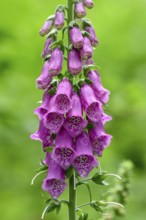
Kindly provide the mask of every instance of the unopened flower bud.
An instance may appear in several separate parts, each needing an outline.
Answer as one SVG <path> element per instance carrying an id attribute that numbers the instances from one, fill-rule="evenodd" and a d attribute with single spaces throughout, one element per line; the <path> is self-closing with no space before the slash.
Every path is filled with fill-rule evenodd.
<path id="1" fill-rule="evenodd" d="M 59 30 L 64 26 L 64 12 L 62 11 L 56 11 L 54 22 L 54 27 Z"/>
<path id="2" fill-rule="evenodd" d="M 72 28 L 71 27 L 70 33 L 69 31 L 70 35 L 71 43 L 73 44 L 74 48 L 81 48 L 83 45 L 83 37 L 81 32 L 79 28 L 75 26 Z"/>
<path id="3" fill-rule="evenodd" d="M 95 32 L 93 27 L 91 26 L 86 26 L 85 30 L 90 34 L 90 37 L 89 38 L 91 42 L 92 46 L 96 46 L 98 44 L 98 40 Z"/>
<path id="4" fill-rule="evenodd" d="M 86 16 L 86 11 L 84 6 L 82 2 L 77 2 L 79 3 L 75 3 L 75 10 L 77 17 L 81 18 L 85 16 Z"/>
<path id="5" fill-rule="evenodd" d="M 83 44 L 83 46 L 80 51 L 80 56 L 81 54 L 82 59 L 87 59 L 92 57 L 92 54 L 93 52 L 91 43 L 88 37 L 84 37 Z"/>
<path id="6" fill-rule="evenodd" d="M 52 30 L 53 26 L 53 20 L 47 20 L 44 24 L 40 31 L 39 32 L 40 36 L 45 36 L 46 35 Z"/>
<path id="7" fill-rule="evenodd" d="M 84 5 L 88 8 L 90 9 L 94 7 L 94 4 L 92 0 L 83 0 Z"/>
<path id="8" fill-rule="evenodd" d="M 51 54 L 52 50 L 49 46 L 55 41 L 51 38 L 47 38 L 45 43 L 43 53 L 42 51 L 42 56 L 44 59 L 47 55 Z"/>
<path id="9" fill-rule="evenodd" d="M 68 63 L 68 67 L 69 73 L 73 74 L 71 75 L 76 75 L 80 73 L 82 69 L 82 62 L 80 54 L 76 49 L 74 49 L 69 52 Z"/>
<path id="10" fill-rule="evenodd" d="M 63 56 L 62 50 L 59 48 L 55 48 L 52 53 L 51 57 L 49 61 L 49 71 L 52 76 L 54 76 L 58 75 L 61 71 L 62 70 Z"/>

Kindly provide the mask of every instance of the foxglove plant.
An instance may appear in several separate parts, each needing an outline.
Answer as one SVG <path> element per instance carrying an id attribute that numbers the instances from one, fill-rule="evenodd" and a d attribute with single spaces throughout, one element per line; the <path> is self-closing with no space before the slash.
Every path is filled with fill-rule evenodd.
<path id="1" fill-rule="evenodd" d="M 47 35 L 42 55 L 44 62 L 42 72 L 36 81 L 37 88 L 44 90 L 43 99 L 41 105 L 35 109 L 34 113 L 38 116 L 40 123 L 38 130 L 30 136 L 33 140 L 39 140 L 42 144 L 43 150 L 46 155 L 45 159 L 41 163 L 40 171 L 36 176 L 42 173 L 47 173 L 46 177 L 43 182 L 42 189 L 51 195 L 51 199 L 47 200 L 47 205 L 43 213 L 42 219 L 46 213 L 55 209 L 58 211 L 62 203 L 68 204 L 69 213 L 69 220 L 75 220 L 78 208 L 83 206 L 76 207 L 76 193 L 78 185 L 87 184 L 87 180 L 92 180 L 95 184 L 105 185 L 104 179 L 106 178 L 105 172 L 100 172 L 86 179 L 83 179 L 88 176 L 93 169 L 99 165 L 99 160 L 96 156 L 101 157 L 105 148 L 109 146 L 112 136 L 105 133 L 104 124 L 112 118 L 104 113 L 103 107 L 108 101 L 110 92 L 103 87 L 98 73 L 97 68 L 92 59 L 93 53 L 93 49 L 98 43 L 95 31 L 90 21 L 84 17 L 86 13 L 85 7 L 89 8 L 93 8 L 94 4 L 92 0 L 67 0 L 67 6 L 59 5 L 56 10 L 54 15 L 50 16 L 46 21 L 40 31 L 41 36 Z M 108 203 L 100 201 L 91 201 L 91 195 L 90 186 L 88 185 L 90 197 L 90 202 L 84 205 L 89 205 L 96 210 L 102 210 Z M 63 192 L 67 185 L 67 178 L 69 189 L 69 201 L 61 200 L 57 199 Z M 79 219 L 87 220 L 87 213 L 81 212 Z M 67 31 L 68 45 L 66 46 L 64 40 L 64 36 Z M 62 39 L 58 39 L 58 31 L 62 31 Z M 67 70 L 65 71 L 64 61 L 67 60 Z"/>

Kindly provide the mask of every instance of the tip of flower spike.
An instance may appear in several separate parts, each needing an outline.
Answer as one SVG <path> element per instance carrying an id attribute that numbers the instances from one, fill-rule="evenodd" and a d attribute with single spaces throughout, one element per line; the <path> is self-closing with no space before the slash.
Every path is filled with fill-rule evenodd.
<path id="1" fill-rule="evenodd" d="M 56 112 L 50 112 L 52 113 L 47 113 L 44 117 L 44 126 L 50 130 L 51 130 L 51 132 L 56 134 L 57 133 L 58 133 L 60 129 L 63 124 L 64 120 L 64 116 L 63 115 Z"/>
<path id="2" fill-rule="evenodd" d="M 101 117 L 102 112 L 101 105 L 99 102 L 94 102 L 88 106 L 86 110 L 86 113 L 88 117 L 91 121 L 95 123 L 99 121 Z"/>
<path id="3" fill-rule="evenodd" d="M 46 179 L 43 181 L 43 185 L 42 186 L 43 190 L 47 191 L 52 197 L 54 199 L 58 198 L 63 192 L 65 190 L 66 186 L 66 185 L 65 181 L 61 179 L 54 178 L 52 179 Z"/>
<path id="4" fill-rule="evenodd" d="M 70 110 L 71 106 L 71 101 L 68 97 L 67 95 L 63 94 L 59 94 L 58 96 L 57 94 L 56 101 L 56 105 L 57 111 L 61 114 L 65 114 Z"/>
<path id="5" fill-rule="evenodd" d="M 76 137 L 80 135 L 82 131 L 87 125 L 87 121 L 82 118 L 83 117 L 77 116 L 74 116 L 67 118 L 64 123 L 64 127 L 67 131 L 72 137 Z"/>
<path id="6" fill-rule="evenodd" d="M 77 171 L 79 175 L 83 178 L 87 176 L 94 167 L 98 166 L 98 162 L 96 158 L 94 156 L 90 155 L 84 155 L 86 154 L 77 156 L 73 162 L 73 165 Z"/>

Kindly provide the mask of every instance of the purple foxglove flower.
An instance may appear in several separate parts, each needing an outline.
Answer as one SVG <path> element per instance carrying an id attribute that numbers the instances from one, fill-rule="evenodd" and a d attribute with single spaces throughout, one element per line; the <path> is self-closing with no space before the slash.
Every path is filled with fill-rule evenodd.
<path id="1" fill-rule="evenodd" d="M 47 38 L 45 43 L 43 52 L 42 53 L 42 57 L 44 58 L 48 55 L 52 53 L 52 50 L 49 46 L 54 42 L 53 38 Z"/>
<path id="2" fill-rule="evenodd" d="M 41 120 L 40 123 L 38 131 L 37 131 L 29 137 L 31 137 L 31 139 L 40 141 L 40 143 L 41 141 L 44 149 L 45 151 L 45 148 L 53 144 L 53 142 L 51 134 L 49 130 L 45 127 L 44 126 L 43 120 Z"/>
<path id="3" fill-rule="evenodd" d="M 112 117 L 104 113 L 103 112 L 101 119 L 101 120 L 103 124 L 103 125 L 107 122 L 112 120 Z"/>
<path id="4" fill-rule="evenodd" d="M 56 11 L 54 22 L 54 27 L 59 30 L 64 26 L 64 12 L 60 11 Z"/>
<path id="5" fill-rule="evenodd" d="M 82 108 L 80 99 L 78 95 L 76 94 L 78 93 L 74 93 L 72 97 L 72 107 L 71 109 L 68 113 L 66 119 L 64 123 L 64 127 L 71 136 L 75 138 L 76 137 L 81 134 L 82 130 L 87 126 L 87 121 L 83 118 L 82 113 Z"/>
<path id="6" fill-rule="evenodd" d="M 72 43 L 74 48 L 81 48 L 83 45 L 83 37 L 81 32 L 79 28 L 75 26 L 72 28 L 71 28 L 69 32 L 70 36 L 71 43 Z"/>
<path id="7" fill-rule="evenodd" d="M 84 6 L 82 2 L 77 2 L 79 3 L 75 3 L 75 10 L 77 17 L 81 18 L 85 16 L 86 16 L 86 11 Z"/>
<path id="8" fill-rule="evenodd" d="M 53 151 L 52 154 L 52 159 L 54 159 L 64 170 L 68 169 L 72 162 L 74 158 L 74 153 L 75 155 L 73 148 L 73 140 L 72 138 L 64 128 L 62 127 L 58 134 L 57 133 L 56 142 L 56 146 Z"/>
<path id="9" fill-rule="evenodd" d="M 43 161 L 44 164 L 48 166 L 49 166 L 49 165 L 51 158 L 51 154 L 47 152 L 46 155 L 45 159 Z"/>
<path id="10" fill-rule="evenodd" d="M 40 36 L 45 36 L 46 35 L 52 30 L 53 26 L 53 20 L 47 20 L 44 24 L 40 31 L 39 32 Z"/>
<path id="11" fill-rule="evenodd" d="M 86 114 L 91 121 L 94 122 L 94 123 L 99 121 L 101 117 L 103 111 L 101 105 L 101 104 L 97 99 L 92 88 L 89 85 L 85 84 L 83 85 L 82 86 L 80 92 L 82 103 L 82 105 Z"/>
<path id="12" fill-rule="evenodd" d="M 81 135 L 76 138 L 76 144 L 75 148 L 76 156 L 73 162 L 73 165 L 81 177 L 86 177 L 92 169 L 98 165 L 98 163 L 95 156 L 93 155 L 92 148 L 89 138 L 85 132 L 82 132 Z"/>
<path id="13" fill-rule="evenodd" d="M 64 122 L 64 116 L 62 114 L 58 113 L 55 105 L 56 96 L 52 96 L 54 97 L 51 97 L 49 104 L 48 111 L 44 116 L 44 126 L 50 130 L 51 132 L 56 134 L 57 133 L 58 133 Z"/>
<path id="14" fill-rule="evenodd" d="M 57 112 L 61 114 L 65 114 L 70 110 L 71 106 L 71 99 L 70 99 L 72 92 L 72 86 L 69 80 L 65 78 L 59 83 L 59 84 L 57 88 L 56 95 L 55 105 L 56 105 Z"/>
<path id="15" fill-rule="evenodd" d="M 90 41 L 88 37 L 84 37 L 83 44 L 83 46 L 80 51 L 80 54 L 83 60 L 84 59 L 91 58 L 93 53 L 92 46 Z"/>
<path id="16" fill-rule="evenodd" d="M 49 163 L 49 167 L 47 177 L 44 179 L 43 184 L 42 186 L 43 190 L 47 191 L 52 197 L 54 199 L 58 198 L 63 192 L 64 191 L 66 187 L 65 178 L 65 171 L 60 167 L 58 163 L 57 163 L 53 160 L 51 159 Z"/>
<path id="17" fill-rule="evenodd" d="M 76 75 L 80 73 L 82 69 L 82 61 L 80 55 L 80 53 L 75 49 L 74 49 L 69 52 L 68 63 L 68 67 L 69 73 L 74 74 L 72 75 Z"/>
<path id="18" fill-rule="evenodd" d="M 92 82 L 91 86 L 94 91 L 95 94 L 99 101 L 103 103 L 104 104 L 106 104 L 107 103 L 109 99 L 110 91 L 104 88 L 100 80 L 100 77 L 97 71 L 93 70 L 92 70 L 88 73 L 88 77 Z"/>
<path id="19" fill-rule="evenodd" d="M 49 63 L 47 60 L 44 64 L 41 74 L 36 80 L 36 85 L 39 89 L 43 89 L 42 90 L 47 88 L 50 83 L 52 79 L 52 77 L 50 73 L 49 72 Z"/>
<path id="20" fill-rule="evenodd" d="M 51 97 L 48 92 L 49 91 L 45 91 L 44 95 L 43 96 L 43 100 L 41 106 L 40 106 L 34 110 L 34 112 L 37 116 L 38 114 L 39 119 L 41 120 L 45 114 L 46 114 L 48 110 L 49 104 Z"/>
<path id="21" fill-rule="evenodd" d="M 83 65 L 90 65 L 94 64 L 93 60 L 91 59 L 93 58 L 88 58 L 90 59 L 83 59 Z"/>
<path id="22" fill-rule="evenodd" d="M 55 48 L 52 53 L 51 57 L 49 61 L 49 70 L 50 74 L 54 76 L 58 75 L 61 71 L 62 70 L 63 56 L 62 50 L 59 48 Z"/>
<path id="23" fill-rule="evenodd" d="M 96 34 L 93 27 L 91 26 L 86 26 L 85 30 L 90 34 L 90 37 L 89 38 L 91 42 L 92 46 L 96 46 L 98 44 L 98 40 L 96 36 Z"/>
<path id="24" fill-rule="evenodd" d="M 90 129 L 89 132 L 90 139 L 93 146 L 93 149 L 96 154 L 100 157 L 102 156 L 102 151 L 103 153 L 104 148 L 108 147 L 111 141 L 112 136 L 108 134 L 105 133 L 103 125 L 101 121 L 99 121 L 99 122 L 95 124 L 94 128 Z"/>
<path id="25" fill-rule="evenodd" d="M 94 4 L 92 0 L 83 0 L 84 5 L 88 8 L 89 8 L 89 9 L 94 7 Z"/>

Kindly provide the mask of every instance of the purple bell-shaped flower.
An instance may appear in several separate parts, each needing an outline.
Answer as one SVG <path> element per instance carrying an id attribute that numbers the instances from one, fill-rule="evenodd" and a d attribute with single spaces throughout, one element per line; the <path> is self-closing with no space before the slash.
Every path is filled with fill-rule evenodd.
<path id="1" fill-rule="evenodd" d="M 72 28 L 71 28 L 69 32 L 70 36 L 71 43 L 72 43 L 74 48 L 81 48 L 83 45 L 83 37 L 81 32 L 79 28 L 75 26 Z"/>
<path id="2" fill-rule="evenodd" d="M 79 2 L 75 3 L 75 12 L 78 18 L 82 18 L 82 17 L 86 16 L 86 11 L 84 6 L 82 2 Z"/>
<path id="3" fill-rule="evenodd" d="M 62 11 L 57 10 L 55 16 L 54 23 L 54 27 L 59 30 L 64 26 L 64 12 Z"/>
<path id="4" fill-rule="evenodd" d="M 63 56 L 62 50 L 59 48 L 55 48 L 52 53 L 51 57 L 49 61 L 49 71 L 52 76 L 54 76 L 58 75 L 61 71 L 62 70 Z"/>
<path id="5" fill-rule="evenodd" d="M 69 52 L 68 63 L 68 67 L 69 73 L 73 74 L 71 75 L 75 75 L 79 74 L 82 70 L 82 62 L 80 54 L 76 49 L 74 49 Z"/>

